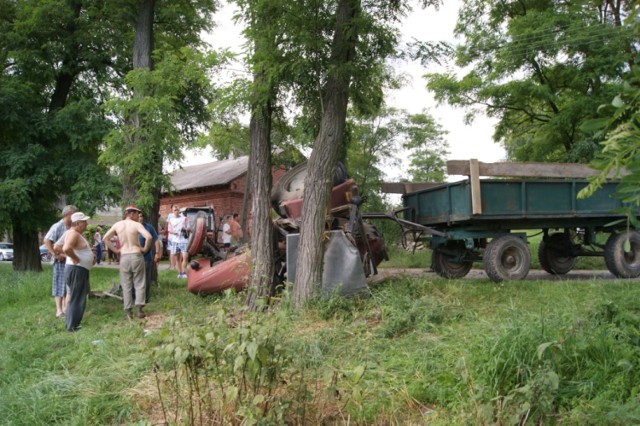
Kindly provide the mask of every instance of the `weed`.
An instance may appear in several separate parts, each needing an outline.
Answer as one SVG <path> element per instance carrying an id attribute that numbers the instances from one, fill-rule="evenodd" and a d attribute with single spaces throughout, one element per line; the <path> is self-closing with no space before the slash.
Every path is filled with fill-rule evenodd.
<path id="1" fill-rule="evenodd" d="M 371 298 L 315 300 L 304 311 L 291 311 L 286 298 L 256 315 L 244 309 L 245 294 L 232 292 L 204 297 L 188 294 L 185 284 L 168 271 L 161 271 L 144 321 L 124 321 L 121 303 L 115 299 L 89 299 L 81 332 L 69 334 L 57 318 L 51 295 L 51 267 L 47 264 L 42 274 L 15 274 L 7 263 L 0 265 L 0 323 L 0 417 L 5 424 L 256 424 L 467 424 L 547 423 L 570 424 L 636 424 L 640 422 L 640 307 L 640 286 L 631 281 L 538 281 L 494 283 L 479 280 L 391 279 L 371 289 Z M 117 269 L 95 268 L 91 273 L 91 290 L 108 290 L 118 278 Z"/>

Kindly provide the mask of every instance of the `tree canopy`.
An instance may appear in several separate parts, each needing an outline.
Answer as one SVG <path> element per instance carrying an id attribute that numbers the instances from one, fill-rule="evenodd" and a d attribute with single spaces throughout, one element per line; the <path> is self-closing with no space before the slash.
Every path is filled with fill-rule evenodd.
<path id="1" fill-rule="evenodd" d="M 143 194 L 160 189 L 162 170 L 151 172 L 142 166 L 144 149 L 126 155 L 106 153 L 97 161 L 105 147 L 117 146 L 116 129 L 118 114 L 134 107 L 112 100 L 108 111 L 103 106 L 116 95 L 141 87 L 153 87 L 154 101 L 143 97 L 135 100 L 135 107 L 152 115 L 160 125 L 148 130 L 147 140 L 165 141 L 165 153 L 169 159 L 179 158 L 180 142 L 193 139 L 204 119 L 206 93 L 204 83 L 209 84 L 205 68 L 212 64 L 197 52 L 180 49 L 200 45 L 201 31 L 208 28 L 215 2 L 211 0 L 155 0 L 153 18 L 156 24 L 154 43 L 161 66 L 152 77 L 140 71 L 127 75 L 132 70 L 134 29 L 139 3 L 133 0 L 91 1 L 33 0 L 20 2 L 3 2 L 0 14 L 0 58 L 3 64 L 0 79 L 0 200 L 5 201 L 0 209 L 1 231 L 12 231 L 16 257 L 14 268 L 18 270 L 40 270 L 37 233 L 58 219 L 55 207 L 61 203 L 72 203 L 88 213 L 121 200 L 122 188 L 117 171 L 125 167 L 151 179 L 137 182 Z"/>
<path id="2" fill-rule="evenodd" d="M 122 47 L 125 43 L 114 2 L 94 2 L 90 3 L 49 0 L 49 1 L 3 2 L 0 30 L 0 53 L 2 61 L 0 80 L 0 198 L 3 202 L 0 208 L 1 229 L 12 232 L 16 257 L 14 268 L 18 270 L 40 270 L 37 232 L 51 224 L 57 217 L 54 207 L 63 198 L 89 211 L 106 204 L 115 195 L 113 181 L 107 169 L 96 162 L 103 138 L 112 126 L 99 107 L 106 97 L 105 87 L 113 86 L 117 78 L 116 67 L 123 64 Z"/>
<path id="3" fill-rule="evenodd" d="M 484 0 L 465 0 L 460 10 L 456 34 L 464 37 L 464 42 L 449 54 L 462 71 L 460 76 L 450 73 L 432 73 L 427 75 L 428 88 L 434 92 L 437 100 L 466 108 L 470 121 L 480 109 L 499 120 L 493 138 L 505 146 L 509 159 L 521 161 L 558 161 L 587 162 L 599 148 L 592 134 L 581 129 L 582 123 L 596 116 L 598 107 L 613 97 L 619 90 L 637 48 L 637 34 L 622 24 L 631 7 L 629 1 L 619 0 L 560 2 L 549 0 L 534 0 L 499 2 Z M 435 52 L 423 48 L 423 52 Z"/>

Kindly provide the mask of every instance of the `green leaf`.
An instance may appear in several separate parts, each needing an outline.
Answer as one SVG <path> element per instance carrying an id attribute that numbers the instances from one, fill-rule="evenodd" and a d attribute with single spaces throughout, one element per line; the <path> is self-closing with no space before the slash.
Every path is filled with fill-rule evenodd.
<path id="1" fill-rule="evenodd" d="M 544 353 L 547 349 L 553 345 L 554 345 L 558 342 L 552 341 L 548 342 L 546 342 L 538 346 L 536 352 L 538 359 L 542 359 L 542 357 Z"/>
<path id="2" fill-rule="evenodd" d="M 626 106 L 624 101 L 621 97 L 620 95 L 617 95 L 612 101 L 611 103 L 614 107 L 619 108 Z"/>
<path id="3" fill-rule="evenodd" d="M 246 346 L 246 351 L 249 357 L 252 361 L 255 360 L 258 348 L 258 344 L 254 341 L 250 341 Z"/>

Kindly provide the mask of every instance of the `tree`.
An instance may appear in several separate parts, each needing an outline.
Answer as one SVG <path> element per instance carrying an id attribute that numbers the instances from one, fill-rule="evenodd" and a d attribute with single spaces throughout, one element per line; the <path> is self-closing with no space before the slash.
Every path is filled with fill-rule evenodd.
<path id="1" fill-rule="evenodd" d="M 305 205 L 312 213 L 305 217 L 301 233 L 314 254 L 309 259 L 303 247 L 303 257 L 311 264 L 322 258 L 321 236 L 324 225 L 324 209 L 317 209 L 327 198 L 331 179 L 327 179 L 327 173 L 332 174 L 337 158 L 345 159 L 346 147 L 343 143 L 345 136 L 345 121 L 349 99 L 357 111 L 373 113 L 383 105 L 383 88 L 394 80 L 383 60 L 396 53 L 398 29 L 394 25 L 398 17 L 408 10 L 408 2 L 373 1 L 367 3 L 366 13 L 361 13 L 360 1 L 334 1 L 328 2 L 283 0 L 267 2 L 268 7 L 257 1 L 238 1 L 244 8 L 243 17 L 247 22 L 250 45 L 255 51 L 250 56 L 255 82 L 263 82 L 251 88 L 260 87 L 264 98 L 271 100 L 270 137 L 281 135 L 280 141 L 286 145 L 292 140 L 301 146 L 313 141 L 314 149 L 308 170 L 311 176 L 305 191 Z M 313 279 L 313 283 L 299 300 L 304 300 L 317 289 L 318 281 Z M 258 40 L 271 48 L 258 54 Z M 266 254 L 256 254 L 257 247 L 252 246 L 252 255 L 266 258 Z M 296 276 L 297 287 L 306 281 L 304 271 L 301 282 Z M 252 124 L 257 110 L 252 103 Z M 435 1 L 422 1 L 423 5 L 440 3 Z M 251 92 L 250 98 L 255 102 L 256 92 Z M 248 9 L 260 12 L 255 14 L 246 13 Z"/>
<path id="2" fill-rule="evenodd" d="M 384 174 L 382 167 L 400 167 L 400 158 L 410 158 L 410 167 L 407 172 L 409 180 L 423 182 L 443 181 L 445 174 L 445 158 L 448 153 L 448 144 L 444 139 L 446 133 L 427 111 L 417 114 L 409 114 L 404 109 L 384 108 L 374 116 L 358 116 L 353 114 L 348 123 L 348 132 L 346 165 L 352 178 L 357 182 L 361 194 L 369 198 L 365 208 L 377 211 L 387 209 L 383 202 L 379 193 Z"/>
<path id="3" fill-rule="evenodd" d="M 99 107 L 104 98 L 105 88 L 113 85 L 118 76 L 113 72 L 122 63 L 120 54 L 125 43 L 121 28 L 115 3 L 97 1 L 90 3 L 78 1 L 45 0 L 37 2 L 3 2 L 0 30 L 0 56 L 2 63 L 0 82 L 0 190 L 2 230 L 12 232 L 15 256 L 14 269 L 18 271 L 41 271 L 38 249 L 38 231 L 43 230 L 60 217 L 54 207 L 62 198 L 89 212 L 110 202 L 115 193 L 113 182 L 106 169 L 96 163 L 101 140 L 111 126 Z"/>
<path id="4" fill-rule="evenodd" d="M 350 67 L 355 51 L 356 41 L 359 35 L 357 24 L 361 6 L 359 0 L 338 0 L 335 16 L 335 24 L 329 70 L 323 100 L 324 107 L 319 132 L 315 140 L 309 162 L 307 175 L 304 182 L 305 188 L 303 198 L 302 221 L 298 259 L 296 267 L 296 282 L 292 295 L 293 306 L 301 306 L 316 293 L 322 279 L 323 260 L 322 234 L 324 227 L 327 201 L 330 190 L 339 149 L 343 142 L 349 96 L 349 87 L 352 75 Z"/>
<path id="5" fill-rule="evenodd" d="M 636 229 L 640 229 L 640 222 L 635 215 L 640 208 L 640 67 L 636 64 L 631 67 L 630 71 L 625 77 L 625 82 L 620 91 L 610 103 L 602 105 L 599 109 L 601 116 L 588 122 L 583 125 L 583 132 L 594 132 L 596 136 L 602 138 L 602 149 L 590 165 L 601 172 L 592 178 L 589 185 L 579 193 L 579 197 L 587 197 L 593 194 L 612 175 L 621 179 L 614 195 L 622 200 L 625 204 L 623 210 L 629 221 Z M 631 27 L 637 32 L 640 27 L 638 20 L 638 9 L 634 10 L 628 20 Z"/>
<path id="6" fill-rule="evenodd" d="M 187 1 L 140 0 L 137 9 L 137 18 L 134 25 L 133 68 L 125 77 L 125 89 L 108 103 L 108 109 L 117 119 L 117 126 L 106 138 L 106 148 L 100 160 L 103 164 L 114 167 L 123 180 L 122 204 L 127 205 L 134 202 L 150 213 L 149 218 L 152 225 L 157 226 L 160 189 L 171 185 L 169 179 L 163 172 L 163 163 L 178 161 L 182 158 L 182 148 L 193 144 L 201 129 L 211 119 L 207 108 L 213 97 L 213 92 L 207 72 L 219 62 L 218 55 L 199 52 L 197 48 L 201 46 L 200 32 L 209 28 L 209 18 L 216 8 L 213 0 Z"/>
<path id="7" fill-rule="evenodd" d="M 549 0 L 501 1 L 465 0 L 460 12 L 455 34 L 466 38 L 453 55 L 457 66 L 466 70 L 460 79 L 451 73 L 432 73 L 427 75 L 429 89 L 434 92 L 437 100 L 469 109 L 469 121 L 481 109 L 499 120 L 494 135 L 495 141 L 503 144 L 510 159 L 521 161 L 589 161 L 598 149 L 597 141 L 580 129 L 581 123 L 595 117 L 598 106 L 614 96 L 619 89 L 637 45 L 637 35 L 621 24 L 630 7 L 630 1 L 616 0 L 561 2 Z"/>
<path id="8" fill-rule="evenodd" d="M 406 121 L 400 124 L 401 128 L 401 132 L 405 135 L 406 141 L 403 147 L 410 150 L 410 167 L 408 171 L 412 181 L 421 182 L 443 182 L 445 177 L 445 163 L 444 159 L 448 152 L 448 143 L 443 140 L 444 135 L 447 133 L 426 111 L 420 114 L 410 115 L 406 117 Z"/>
<path id="9" fill-rule="evenodd" d="M 274 258 L 273 247 L 273 226 L 270 214 L 271 210 L 270 195 L 272 180 L 271 146 L 271 130 L 273 115 L 273 105 L 276 99 L 280 76 L 276 71 L 279 65 L 278 36 L 274 32 L 272 19 L 279 20 L 281 13 L 281 2 L 260 0 L 256 1 L 237 2 L 244 8 L 249 25 L 245 33 L 254 46 L 250 60 L 254 77 L 251 87 L 250 154 L 250 162 L 253 166 L 249 168 L 248 179 L 252 196 L 251 221 L 252 259 L 249 285 L 251 290 L 247 295 L 247 305 L 256 310 L 259 301 L 266 303 L 273 293 Z"/>

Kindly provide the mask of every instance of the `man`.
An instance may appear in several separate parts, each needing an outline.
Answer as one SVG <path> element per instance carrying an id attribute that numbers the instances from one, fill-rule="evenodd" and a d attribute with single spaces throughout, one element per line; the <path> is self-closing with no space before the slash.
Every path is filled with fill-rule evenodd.
<path id="1" fill-rule="evenodd" d="M 153 241 L 151 250 L 144 254 L 145 272 L 145 303 L 148 304 L 150 299 L 150 287 L 154 264 L 159 262 L 162 256 L 162 247 L 157 233 L 151 224 L 144 222 L 144 214 L 140 212 L 138 220 L 151 235 Z M 146 242 L 143 236 L 139 234 L 139 242 L 140 246 L 145 246 Z"/>
<path id="2" fill-rule="evenodd" d="M 94 246 L 96 250 L 96 264 L 99 265 L 101 264 L 102 256 L 102 240 L 101 229 L 98 225 L 94 234 Z"/>
<path id="3" fill-rule="evenodd" d="M 187 278 L 186 270 L 188 261 L 187 244 L 188 240 L 185 236 L 184 231 L 188 230 L 188 220 L 186 216 L 182 215 L 178 206 L 174 206 L 174 216 L 169 221 L 167 225 L 168 227 L 169 249 L 171 254 L 175 257 L 176 266 L 178 270 L 177 278 Z"/>
<path id="4" fill-rule="evenodd" d="M 166 228 L 165 235 L 167 243 L 167 249 L 169 253 L 169 269 L 173 270 L 176 269 L 176 258 L 175 254 L 171 251 L 171 247 L 173 243 L 174 239 L 172 237 L 169 233 L 169 224 L 171 220 L 175 217 L 179 215 L 179 207 L 172 204 L 171 203 L 170 212 L 167 216 L 166 221 Z"/>
<path id="5" fill-rule="evenodd" d="M 232 237 L 231 230 L 231 226 L 232 216 L 228 214 L 225 218 L 225 222 L 222 228 L 222 238 L 224 250 L 226 252 L 228 252 L 231 246 L 231 241 Z"/>
<path id="6" fill-rule="evenodd" d="M 149 251 L 152 241 L 152 236 L 138 220 L 138 216 L 142 211 L 136 207 L 132 205 L 125 208 L 125 219 L 115 223 L 107 232 L 103 238 L 107 246 L 115 253 L 120 255 L 120 280 L 123 291 L 124 308 L 128 319 L 132 318 L 132 306 L 135 302 L 137 318 L 146 318 L 143 309 L 145 302 L 145 267 L 143 255 Z M 116 247 L 110 239 L 114 235 L 118 237 L 120 248 Z M 142 235 L 145 239 L 144 247 L 140 247 L 138 234 Z M 135 289 L 135 301 L 132 300 L 134 287 Z"/>
<path id="7" fill-rule="evenodd" d="M 95 262 L 95 258 L 91 246 L 83 236 L 83 232 L 87 229 L 87 221 L 91 217 L 85 216 L 82 212 L 78 212 L 71 215 L 71 227 L 58 242 L 57 245 L 61 244 L 62 238 L 64 241 L 62 249 L 66 256 L 65 277 L 65 282 L 68 289 L 68 302 L 66 310 L 66 329 L 69 331 L 76 331 L 80 328 L 80 324 L 85 310 L 87 297 L 89 292 L 89 274 L 92 267 Z"/>
<path id="8" fill-rule="evenodd" d="M 47 249 L 51 254 L 54 260 L 52 286 L 52 295 L 55 299 L 56 309 L 56 317 L 59 318 L 65 315 L 66 307 L 66 302 L 65 269 L 66 255 L 61 251 L 62 247 L 54 250 L 54 245 L 71 226 L 71 215 L 77 211 L 76 207 L 72 205 L 66 205 L 62 211 L 62 219 L 58 222 L 51 226 L 44 238 L 44 243 Z"/>
<path id="9" fill-rule="evenodd" d="M 234 213 L 233 216 L 232 220 L 230 223 L 231 230 L 231 234 L 233 238 L 233 243 L 238 244 L 242 241 L 243 234 L 240 223 L 239 222 L 239 217 L 238 213 Z"/>

